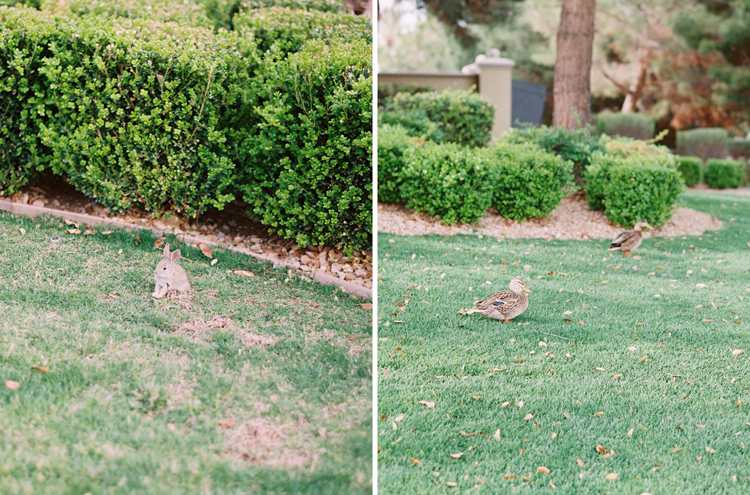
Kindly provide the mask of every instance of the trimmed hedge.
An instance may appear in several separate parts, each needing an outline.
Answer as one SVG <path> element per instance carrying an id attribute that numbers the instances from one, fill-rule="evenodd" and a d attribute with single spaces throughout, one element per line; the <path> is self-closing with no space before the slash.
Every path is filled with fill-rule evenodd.
<path id="1" fill-rule="evenodd" d="M 378 201 L 386 203 L 397 203 L 403 201 L 400 191 L 402 180 L 401 176 L 406 164 L 405 155 L 412 145 L 412 139 L 405 128 L 398 126 L 383 125 L 378 128 Z"/>
<path id="2" fill-rule="evenodd" d="M 262 120 L 256 132 L 246 139 L 242 146 L 247 168 L 241 189 L 244 200 L 253 206 L 253 211 L 263 223 L 282 236 L 294 238 L 300 245 L 315 244 L 354 246 L 355 250 L 372 244 L 372 50 L 369 44 L 362 42 L 327 45 L 316 39 L 305 45 L 301 52 L 289 55 L 287 59 L 268 61 L 264 67 L 264 77 L 255 83 L 262 104 L 255 110 Z"/>
<path id="3" fill-rule="evenodd" d="M 737 138 L 733 139 L 729 139 L 727 143 L 729 156 L 734 159 L 746 159 L 750 158 L 750 140 L 744 139 L 740 139 Z"/>
<path id="4" fill-rule="evenodd" d="M 372 28 L 370 19 L 365 16 L 359 16 L 326 12 L 297 10 L 283 7 L 274 7 L 244 12 L 237 15 L 233 18 L 234 28 L 242 33 L 251 33 L 261 51 L 267 51 L 274 45 L 280 53 L 285 54 L 299 51 L 305 42 L 315 39 L 326 41 L 332 45 L 350 41 L 360 40 L 372 44 Z"/>
<path id="5" fill-rule="evenodd" d="M 401 196 L 408 201 L 406 206 L 411 209 L 428 213 L 442 219 L 445 224 L 450 225 L 460 222 L 467 223 L 475 222 L 484 216 L 492 201 L 493 185 L 490 180 L 491 167 L 484 153 L 452 143 L 438 144 L 428 141 L 406 154 L 406 166 L 402 174 Z"/>
<path id="6" fill-rule="evenodd" d="M 492 105 L 473 92 L 457 90 L 446 90 L 441 93 L 431 92 L 411 94 L 403 92 L 398 94 L 386 105 L 385 112 L 397 112 L 422 111 L 428 120 L 435 122 L 442 133 L 443 141 L 474 147 L 484 146 L 489 142 L 494 122 L 495 109 Z"/>
<path id="7" fill-rule="evenodd" d="M 671 218 L 675 201 L 684 188 L 684 183 L 672 156 L 646 156 L 634 155 L 627 157 L 619 157 L 598 152 L 592 158 L 592 163 L 586 174 L 586 195 L 590 209 L 603 209 L 609 220 L 630 228 L 641 219 L 645 219 L 653 226 L 657 227 L 663 225 Z"/>
<path id="8" fill-rule="evenodd" d="M 527 219 L 547 216 L 560 205 L 562 199 L 572 184 L 572 174 L 573 164 L 530 144 L 503 144 L 486 148 L 486 154 L 492 165 L 492 176 L 490 181 L 493 185 L 493 196 L 491 206 L 497 210 L 503 217 L 513 219 Z"/>
<path id="9" fill-rule="evenodd" d="M 379 114 L 379 124 L 399 126 L 405 129 L 409 136 L 423 138 L 438 143 L 444 142 L 443 133 L 439 125 L 428 118 L 426 112 L 422 109 L 417 108 L 408 110 L 394 111 L 387 101 L 385 107 L 381 107 Z"/>
<path id="10" fill-rule="evenodd" d="M 570 130 L 563 127 L 555 128 L 543 126 L 537 128 L 513 129 L 503 136 L 503 141 L 510 143 L 534 143 L 547 152 L 555 154 L 565 161 L 573 162 L 573 173 L 576 181 L 580 182 L 584 172 L 589 166 L 592 154 L 605 151 L 605 147 L 598 137 L 591 135 L 590 130 L 586 128 Z"/>
<path id="11" fill-rule="evenodd" d="M 185 25 L 201 27 L 214 27 L 214 22 L 209 17 L 204 6 L 192 0 L 185 1 L 177 0 L 67 0 L 63 3 L 56 0 L 41 0 L 39 9 L 54 14 L 72 14 L 78 16 L 86 16 L 91 15 L 103 17 L 137 19 L 146 19 L 164 22 L 175 22 Z"/>
<path id="12" fill-rule="evenodd" d="M 713 159 L 708 159 L 704 173 L 704 181 L 710 187 L 717 189 L 738 188 L 742 183 L 744 176 L 744 163 L 737 161 Z"/>
<path id="13" fill-rule="evenodd" d="M 696 156 L 701 158 L 704 162 L 711 158 L 725 159 L 728 154 L 727 140 L 728 142 L 728 134 L 726 130 L 722 128 L 701 128 L 677 132 L 676 141 L 676 153 L 684 156 Z"/>
<path id="14" fill-rule="evenodd" d="M 654 138 L 656 123 L 656 119 L 640 113 L 610 113 L 606 114 L 598 114 L 596 121 L 596 128 L 598 134 L 604 133 L 610 136 L 626 137 L 641 140 L 648 140 Z"/>
<path id="15" fill-rule="evenodd" d="M 682 176 L 686 186 L 690 186 L 695 185 L 701 182 L 703 167 L 702 160 L 698 157 L 687 156 L 685 157 L 677 157 L 678 169 Z"/>

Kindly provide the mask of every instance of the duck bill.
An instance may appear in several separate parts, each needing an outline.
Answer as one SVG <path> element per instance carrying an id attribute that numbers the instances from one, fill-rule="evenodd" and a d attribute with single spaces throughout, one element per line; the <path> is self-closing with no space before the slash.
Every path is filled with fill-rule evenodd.
<path id="1" fill-rule="evenodd" d="M 524 284 L 522 287 L 522 290 L 528 293 L 532 293 L 531 292 Z"/>

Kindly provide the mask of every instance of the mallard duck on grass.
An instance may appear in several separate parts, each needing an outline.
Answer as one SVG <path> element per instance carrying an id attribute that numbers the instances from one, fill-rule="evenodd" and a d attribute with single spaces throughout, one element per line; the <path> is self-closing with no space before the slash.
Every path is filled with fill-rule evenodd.
<path id="1" fill-rule="evenodd" d="M 465 311 L 466 314 L 477 313 L 489 318 L 507 322 L 523 313 L 528 307 L 528 298 L 522 291 L 531 292 L 525 285 L 523 281 L 520 277 L 516 277 L 510 283 L 510 290 L 500 291 L 480 301 L 474 303 L 474 308 Z"/>
<path id="2" fill-rule="evenodd" d="M 641 230 L 642 228 L 653 229 L 646 221 L 642 220 L 635 225 L 633 230 L 627 230 L 619 234 L 611 243 L 609 251 L 622 251 L 627 256 L 631 256 L 631 251 L 639 247 L 643 239 Z"/>

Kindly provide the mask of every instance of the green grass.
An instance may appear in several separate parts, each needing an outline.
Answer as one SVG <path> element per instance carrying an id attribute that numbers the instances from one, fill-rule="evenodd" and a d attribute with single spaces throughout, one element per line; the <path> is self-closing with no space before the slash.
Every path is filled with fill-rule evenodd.
<path id="1" fill-rule="evenodd" d="M 378 399 L 379 493 L 465 493 L 476 486 L 484 493 L 659 494 L 750 493 L 750 302 L 750 198 L 688 192 L 684 196 L 687 206 L 716 215 L 725 222 L 725 229 L 698 237 L 648 239 L 635 252 L 640 261 L 607 251 L 608 241 L 501 240 L 476 236 L 379 237 L 379 310 Z M 458 310 L 507 286 L 513 276 L 522 275 L 531 292 L 528 311 L 507 324 L 474 315 L 458 315 Z M 595 449 L 597 445 L 615 454 L 607 457 Z M 550 469 L 551 475 L 536 471 L 541 465 Z M 419 405 L 419 401 L 435 402 L 434 408 Z M 616 481 L 605 479 L 609 473 L 618 473 Z M 733 359 L 734 349 L 747 351 Z M 500 442 L 492 437 L 500 429 Z"/>
<path id="2" fill-rule="evenodd" d="M 27 219 L 0 213 L 0 494 L 128 494 L 371 493 L 371 312 L 339 289 L 300 279 L 248 257 L 221 249 L 213 251 L 219 262 L 212 267 L 198 249 L 172 244 L 182 249 L 186 271 L 195 290 L 175 298 L 153 300 L 153 270 L 161 255 L 150 232 L 72 235 L 58 219 Z M 235 326 L 207 329 L 197 334 L 179 330 L 184 323 L 210 320 L 229 317 Z M 241 338 L 249 333 L 278 338 L 276 346 L 245 345 Z M 227 270 L 250 270 L 256 277 L 242 277 Z M 219 419 L 234 419 L 235 427 L 225 428 L 218 424 Z M 7 380 L 21 384 L 16 391 L 4 386 Z M 50 243 L 51 236 L 63 236 L 62 242 Z M 31 367 L 46 367 L 45 373 Z"/>

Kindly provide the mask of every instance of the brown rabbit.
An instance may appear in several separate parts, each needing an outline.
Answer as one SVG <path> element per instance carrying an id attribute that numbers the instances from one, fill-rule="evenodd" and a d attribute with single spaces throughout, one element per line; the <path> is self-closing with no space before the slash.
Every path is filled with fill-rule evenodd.
<path id="1" fill-rule="evenodd" d="M 156 284 L 155 290 L 152 296 L 155 298 L 161 298 L 165 296 L 169 290 L 184 291 L 189 291 L 191 287 L 188 280 L 186 271 L 178 263 L 181 257 L 181 253 L 179 249 L 171 253 L 169 250 L 169 244 L 167 243 L 164 248 L 163 253 L 163 259 L 157 264 L 154 276 Z"/>

